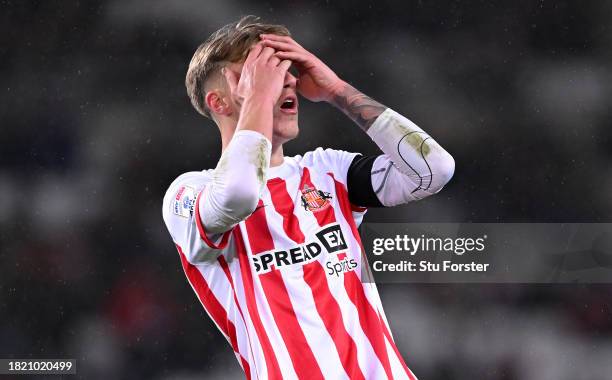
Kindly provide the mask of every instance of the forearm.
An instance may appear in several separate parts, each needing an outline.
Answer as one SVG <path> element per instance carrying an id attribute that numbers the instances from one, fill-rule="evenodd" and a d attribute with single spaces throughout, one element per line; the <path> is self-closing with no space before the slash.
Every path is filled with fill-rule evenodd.
<path id="1" fill-rule="evenodd" d="M 454 160 L 451 155 L 423 130 L 407 118 L 379 103 L 347 84 L 333 99 L 332 104 L 342 111 L 366 132 L 385 154 L 377 159 L 372 169 L 372 183 L 378 197 L 384 206 L 390 206 L 408 202 L 426 197 L 439 191 L 450 179 L 454 172 Z"/>
<path id="2" fill-rule="evenodd" d="M 356 123 L 361 129 L 367 132 L 378 116 L 384 112 L 387 107 L 372 99 L 347 83 L 345 81 L 339 88 L 335 95 L 331 98 L 330 103 L 340 110 Z"/>
<path id="3" fill-rule="evenodd" d="M 242 130 L 250 130 L 260 133 L 268 139 L 268 141 L 272 141 L 273 119 L 273 110 L 274 102 L 269 97 L 259 96 L 253 96 L 245 99 L 241 106 L 239 118 L 236 129 L 236 132 Z"/>
<path id="4" fill-rule="evenodd" d="M 202 222 L 207 232 L 212 233 L 220 233 L 228 230 L 251 214 L 255 209 L 266 182 L 266 174 L 269 167 L 271 146 L 270 142 L 261 132 L 245 128 L 235 133 L 230 143 L 225 149 L 219 162 L 213 173 L 213 179 L 207 186 L 198 205 Z"/>

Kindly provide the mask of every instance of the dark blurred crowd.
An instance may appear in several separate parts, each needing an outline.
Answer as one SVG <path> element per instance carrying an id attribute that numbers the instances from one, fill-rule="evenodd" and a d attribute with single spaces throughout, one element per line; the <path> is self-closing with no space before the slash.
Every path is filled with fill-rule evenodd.
<path id="1" fill-rule="evenodd" d="M 612 106 L 612 3 L 556 1 L 338 2 L 114 0 L 110 1 L 0 1 L 0 118 L 0 358 L 77 358 L 78 377 L 88 379 L 239 379 L 241 371 L 227 343 L 202 309 L 187 282 L 161 216 L 162 197 L 171 181 L 182 172 L 213 167 L 221 151 L 217 128 L 192 110 L 183 85 L 186 67 L 196 46 L 218 27 L 248 13 L 288 26 L 295 38 L 358 89 L 413 119 L 456 157 L 456 176 L 440 194 L 418 203 L 386 210 L 369 210 L 366 222 L 612 222 Z M 420 379 L 538 379 L 609 379 L 612 368 L 612 286 L 587 284 L 481 285 L 380 284 L 379 289 L 396 340 L 409 365 Z M 374 154 L 377 147 L 352 123 L 329 105 L 303 102 L 300 111 L 300 137 L 287 145 L 287 156 L 322 146 Z"/>

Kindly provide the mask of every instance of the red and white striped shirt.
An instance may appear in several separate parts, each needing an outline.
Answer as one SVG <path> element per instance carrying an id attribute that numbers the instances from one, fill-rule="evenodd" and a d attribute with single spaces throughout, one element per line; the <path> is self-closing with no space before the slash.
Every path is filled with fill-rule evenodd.
<path id="1" fill-rule="evenodd" d="M 206 311 L 229 342 L 248 379 L 415 379 L 402 358 L 393 340 L 376 287 L 370 276 L 357 228 L 366 210 L 350 204 L 347 189 L 347 171 L 356 154 L 320 148 L 303 156 L 285 157 L 283 165 L 269 168 L 267 185 L 254 212 L 230 231 L 212 236 L 206 232 L 200 219 L 198 203 L 212 174 L 212 170 L 186 173 L 177 178 L 170 187 L 164 199 L 163 213 L 165 222 L 178 249 L 184 270 L 189 281 Z"/>

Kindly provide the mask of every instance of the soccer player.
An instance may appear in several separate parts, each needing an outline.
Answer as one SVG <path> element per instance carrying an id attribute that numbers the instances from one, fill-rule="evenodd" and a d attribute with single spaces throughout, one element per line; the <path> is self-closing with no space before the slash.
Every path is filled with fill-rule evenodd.
<path id="1" fill-rule="evenodd" d="M 190 63 L 186 77 L 187 91 L 196 110 L 216 123 L 221 136 L 222 154 L 215 168 L 181 174 L 170 186 L 163 201 L 163 218 L 176 245 L 186 275 L 202 305 L 230 344 L 248 379 L 415 379 L 396 347 L 376 288 L 365 265 L 358 228 L 367 207 L 388 207 L 408 203 L 436 193 L 449 181 L 454 171 L 454 160 L 436 141 L 407 118 L 371 99 L 341 79 L 323 62 L 292 39 L 285 26 L 265 24 L 255 17 L 249 16 L 218 30 L 199 46 Z M 346 114 L 378 145 L 383 154 L 372 156 L 321 148 L 292 157 L 284 157 L 282 144 L 298 136 L 298 94 L 312 102 L 327 102 Z M 298 71 L 292 75 L 291 65 Z"/>

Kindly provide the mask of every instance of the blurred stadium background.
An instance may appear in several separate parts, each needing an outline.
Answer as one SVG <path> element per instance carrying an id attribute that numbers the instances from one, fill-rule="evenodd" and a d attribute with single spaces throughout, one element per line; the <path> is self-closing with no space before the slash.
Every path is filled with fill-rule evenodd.
<path id="1" fill-rule="evenodd" d="M 245 14 L 256 14 L 268 21 L 287 24 L 298 41 L 318 55 L 343 77 L 361 90 L 415 120 L 453 154 L 457 162 L 456 176 L 441 194 L 419 203 L 390 210 L 371 210 L 365 220 L 372 222 L 612 222 L 612 106 L 612 6 L 611 2 L 547 1 L 378 1 L 374 2 L 280 1 L 113 0 L 109 1 L 0 1 L 1 132 L 0 137 L 0 357 L 77 358 L 78 377 L 86 379 L 239 379 L 242 374 L 225 340 L 206 315 L 186 281 L 161 217 L 161 199 L 168 185 L 181 172 L 212 167 L 221 150 L 216 128 L 191 109 L 183 84 L 186 67 L 196 46 L 218 27 Z M 396 340 L 410 367 L 422 380 L 463 379 L 610 379 L 612 371 L 612 287 L 603 285 L 395 285 L 379 286 Z M 300 115 L 301 137 L 288 145 L 287 155 L 322 146 L 374 154 L 376 147 L 349 120 L 326 104 L 302 104 Z"/>

